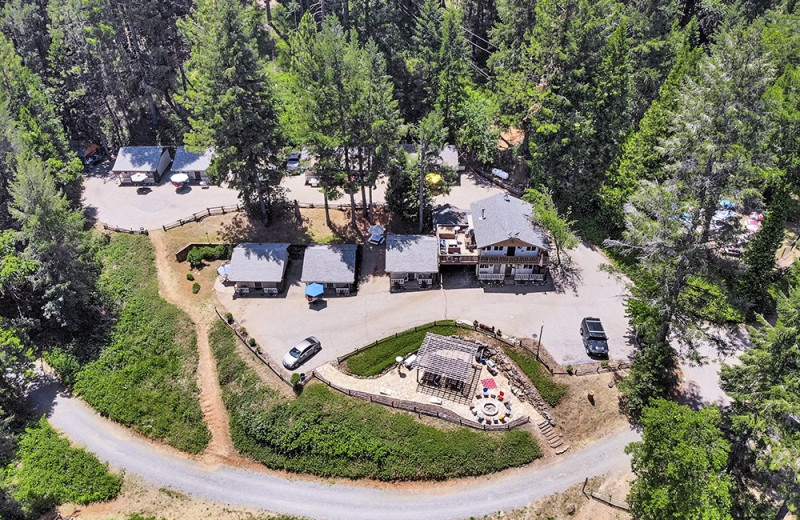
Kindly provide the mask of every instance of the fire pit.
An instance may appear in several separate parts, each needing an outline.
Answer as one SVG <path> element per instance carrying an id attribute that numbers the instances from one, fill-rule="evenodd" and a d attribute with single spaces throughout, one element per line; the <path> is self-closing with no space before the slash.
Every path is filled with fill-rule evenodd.
<path id="1" fill-rule="evenodd" d="M 500 410 L 500 407 L 498 403 L 491 401 L 487 401 L 482 404 L 482 409 L 483 413 L 487 416 L 494 416 L 498 414 Z"/>

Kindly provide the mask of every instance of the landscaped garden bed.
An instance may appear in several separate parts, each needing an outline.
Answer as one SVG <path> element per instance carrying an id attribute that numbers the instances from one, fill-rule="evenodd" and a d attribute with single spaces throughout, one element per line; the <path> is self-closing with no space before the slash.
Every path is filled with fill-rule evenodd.
<path id="1" fill-rule="evenodd" d="M 344 366 L 348 372 L 357 376 L 368 377 L 380 374 L 395 363 L 396 357 L 400 356 L 404 357 L 418 349 L 424 340 L 426 333 L 430 332 L 444 336 L 456 335 L 459 330 L 454 321 L 438 321 L 431 324 L 423 325 L 381 340 L 346 359 Z"/>
<path id="2" fill-rule="evenodd" d="M 419 480 L 481 475 L 528 463 L 542 456 L 540 447 L 527 430 L 516 430 L 500 433 L 482 433 L 463 428 L 441 429 L 421 423 L 409 414 L 394 411 L 339 394 L 320 384 L 311 383 L 295 400 L 279 399 L 277 392 L 260 380 L 253 370 L 238 356 L 234 333 L 220 321 L 212 326 L 210 342 L 216 358 L 223 398 L 230 415 L 231 435 L 240 452 L 273 468 L 330 477 L 371 478 L 382 480 Z"/>
<path id="3" fill-rule="evenodd" d="M 568 386 L 564 384 L 557 382 L 554 378 L 536 358 L 534 354 L 523 348 L 506 346 L 503 350 L 508 356 L 522 371 L 536 388 L 541 396 L 549 405 L 554 407 L 558 405 L 566 394 L 568 390 Z"/>

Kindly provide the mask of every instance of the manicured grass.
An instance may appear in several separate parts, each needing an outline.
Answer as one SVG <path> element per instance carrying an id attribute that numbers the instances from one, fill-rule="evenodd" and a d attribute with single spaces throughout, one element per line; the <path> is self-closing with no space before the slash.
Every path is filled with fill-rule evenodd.
<path id="1" fill-rule="evenodd" d="M 183 451 L 199 454 L 207 445 L 210 435 L 204 422 L 198 399 L 199 393 L 196 383 L 197 351 L 194 325 L 185 313 L 159 297 L 153 247 L 147 237 L 117 234 L 102 253 L 104 271 L 101 282 L 105 293 L 121 305 L 111 328 L 110 340 L 97 359 L 79 368 L 74 377 L 74 389 L 91 405 L 105 416 L 135 429 L 144 435 L 162 440 Z"/>
<path id="2" fill-rule="evenodd" d="M 36 518 L 62 503 L 71 502 L 82 504 L 113 499 L 119 492 L 122 478 L 109 473 L 107 466 L 103 464 L 93 455 L 84 450 L 71 447 L 68 440 L 57 433 L 42 416 L 40 421 L 30 427 L 20 436 L 16 460 L 5 470 L 3 488 L 11 490 L 12 497 L 21 504 L 25 512 L 32 518 Z"/>
<path id="3" fill-rule="evenodd" d="M 461 428 L 443 430 L 420 423 L 411 415 L 394 412 L 382 406 L 347 397 L 319 384 L 309 384 L 300 396 L 290 401 L 278 398 L 274 389 L 268 388 L 238 356 L 234 335 L 220 321 L 211 330 L 210 341 L 217 360 L 223 397 L 230 415 L 231 434 L 238 451 L 273 468 L 329 477 L 368 478 L 384 480 L 419 480 L 481 475 L 528 463 L 542 456 L 540 448 L 529 432 L 521 430 L 499 433 L 487 433 Z"/>
<path id="4" fill-rule="evenodd" d="M 533 354 L 525 350 L 516 348 L 506 348 L 505 351 L 510 357 L 528 377 L 537 389 L 544 400 L 552 406 L 557 406 L 566 394 L 568 389 L 567 385 L 556 382 L 546 369 L 538 362 Z"/>
<path id="5" fill-rule="evenodd" d="M 363 351 L 347 359 L 346 364 L 347 369 L 353 374 L 366 377 L 379 374 L 394 363 L 397 356 L 405 356 L 420 347 L 427 332 L 448 336 L 457 334 L 458 330 L 453 321 L 443 321 L 431 326 L 421 326 L 402 333 L 382 340 L 378 344 Z"/>

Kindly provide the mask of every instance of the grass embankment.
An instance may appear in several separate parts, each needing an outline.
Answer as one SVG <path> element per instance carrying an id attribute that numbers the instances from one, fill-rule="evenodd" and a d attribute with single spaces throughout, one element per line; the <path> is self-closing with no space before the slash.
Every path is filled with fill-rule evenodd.
<path id="1" fill-rule="evenodd" d="M 458 329 L 453 321 L 443 321 L 431 326 L 425 325 L 418 327 L 416 331 L 412 329 L 380 341 L 378 344 L 350 357 L 345 361 L 347 370 L 353 374 L 366 377 L 373 376 L 381 373 L 387 368 L 394 364 L 397 356 L 404 356 L 420 348 L 426 333 L 430 332 L 444 336 L 457 335 Z"/>
<path id="2" fill-rule="evenodd" d="M 541 456 L 540 448 L 529 432 L 521 430 L 499 433 L 485 433 L 462 428 L 443 430 L 417 422 L 412 416 L 341 395 L 320 384 L 310 384 L 299 397 L 290 401 L 279 399 L 276 391 L 266 386 L 238 355 L 234 334 L 219 321 L 212 327 L 210 342 L 217 361 L 224 402 L 229 411 L 233 441 L 240 452 L 272 468 L 313 474 L 326 477 L 369 478 L 384 480 L 419 480 L 481 475 L 528 463 Z"/>
<path id="3" fill-rule="evenodd" d="M 20 504 L 28 517 L 37 518 L 60 504 L 68 502 L 83 504 L 112 499 L 120 492 L 122 478 L 109 473 L 107 465 L 102 464 L 95 456 L 84 450 L 71 447 L 68 440 L 57 433 L 43 417 L 40 421 L 32 425 L 20 436 L 16 459 L 3 473 L 3 487 L 11 490 L 11 497 Z"/>
<path id="4" fill-rule="evenodd" d="M 152 244 L 146 236 L 116 234 L 102 253 L 103 271 L 101 282 L 103 291 L 121 306 L 111 328 L 110 340 L 97 359 L 79 368 L 74 377 L 74 388 L 91 405 L 103 415 L 133 428 L 146 436 L 162 440 L 183 451 L 199 453 L 206 447 L 210 434 L 203 420 L 196 380 L 197 353 L 195 328 L 187 314 L 160 298 Z"/>
<path id="5" fill-rule="evenodd" d="M 551 374 L 538 362 L 533 354 L 525 350 L 514 348 L 505 348 L 507 354 L 519 367 L 528 377 L 537 389 L 544 400 L 552 406 L 557 406 L 568 391 L 568 386 L 564 384 L 556 382 Z"/>

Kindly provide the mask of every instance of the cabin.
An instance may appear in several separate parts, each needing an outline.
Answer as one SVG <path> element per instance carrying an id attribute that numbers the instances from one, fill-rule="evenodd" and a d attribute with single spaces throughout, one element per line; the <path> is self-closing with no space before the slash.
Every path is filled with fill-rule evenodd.
<path id="1" fill-rule="evenodd" d="M 157 184 L 168 168 L 171 160 L 170 154 L 166 148 L 159 146 L 131 146 L 120 148 L 111 172 L 118 176 L 122 185 L 145 184 Z"/>
<path id="2" fill-rule="evenodd" d="M 234 297 L 241 296 L 275 296 L 284 290 L 284 281 L 289 260 L 288 243 L 244 243 L 236 246 L 233 250 L 227 280 L 234 284 Z"/>
<path id="3" fill-rule="evenodd" d="M 177 148 L 174 160 L 170 170 L 174 173 L 183 173 L 188 176 L 190 182 L 203 183 L 209 183 L 209 178 L 206 172 L 210 165 L 213 158 L 213 152 L 210 148 L 201 153 L 188 152 L 183 145 Z"/>
<path id="4" fill-rule="evenodd" d="M 437 255 L 438 249 L 437 240 L 434 236 L 416 235 L 386 235 L 386 250 L 385 271 L 389 274 L 390 282 L 390 290 L 394 292 L 409 289 L 427 289 L 439 285 L 439 265 Z"/>
<path id="5" fill-rule="evenodd" d="M 347 296 L 356 290 L 356 266 L 357 244 L 325 245 L 314 244 L 307 247 L 304 255 L 301 282 L 307 284 L 318 283 L 324 286 L 327 292 L 341 296 Z"/>

